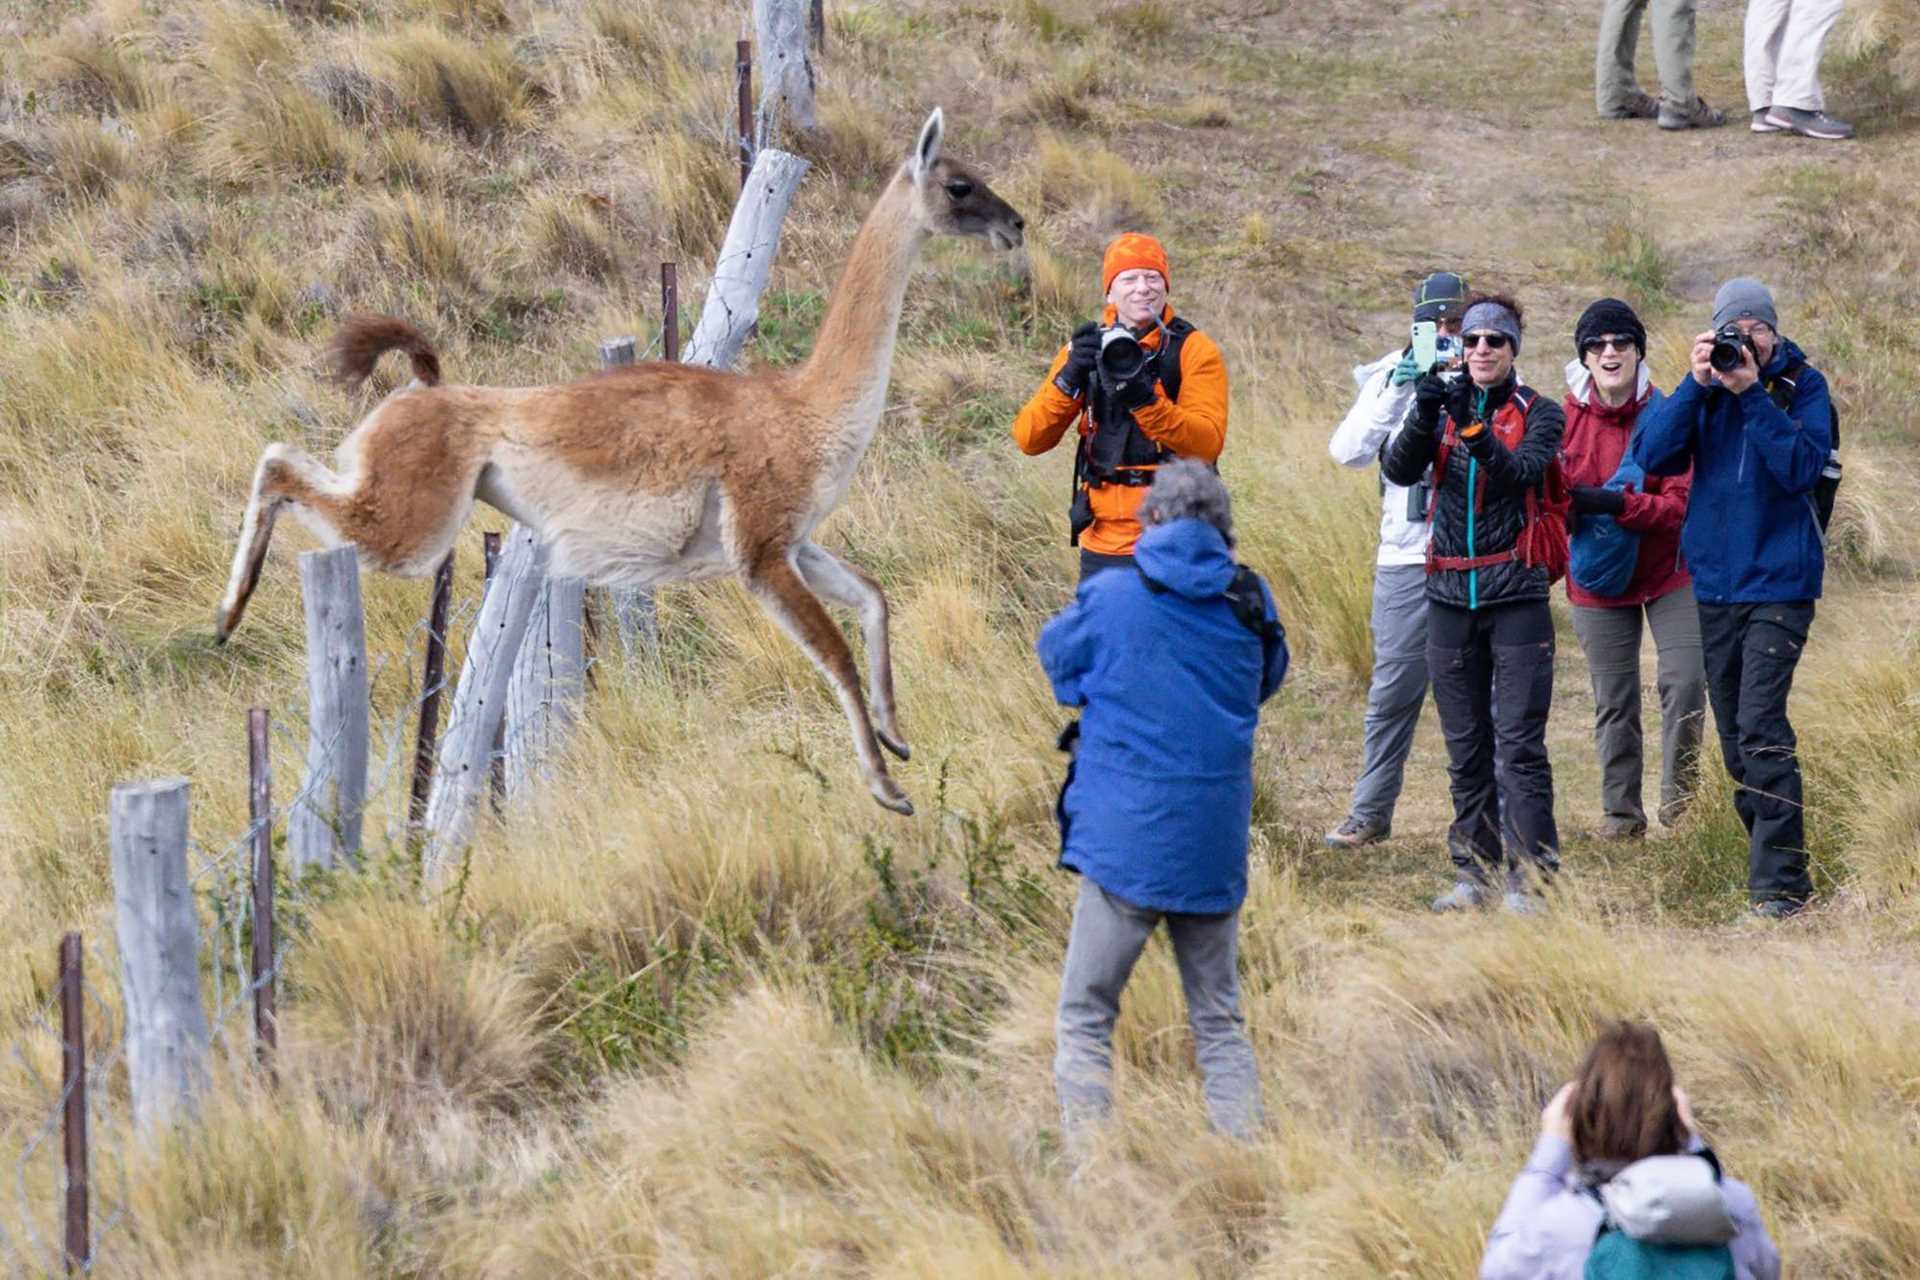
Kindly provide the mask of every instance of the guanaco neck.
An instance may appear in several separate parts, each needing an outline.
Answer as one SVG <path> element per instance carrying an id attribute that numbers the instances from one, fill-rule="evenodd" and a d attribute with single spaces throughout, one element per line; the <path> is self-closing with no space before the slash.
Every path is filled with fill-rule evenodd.
<path id="1" fill-rule="evenodd" d="M 915 194 L 910 169 L 902 166 L 874 206 L 855 239 L 809 357 L 795 377 L 807 402 L 862 435 L 870 435 L 882 412 L 906 288 L 925 235 L 914 213 Z"/>

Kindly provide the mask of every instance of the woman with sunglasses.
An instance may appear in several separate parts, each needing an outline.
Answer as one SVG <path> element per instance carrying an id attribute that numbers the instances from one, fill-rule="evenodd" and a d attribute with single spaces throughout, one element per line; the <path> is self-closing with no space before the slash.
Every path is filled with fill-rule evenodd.
<path id="1" fill-rule="evenodd" d="M 1602 595 L 1582 584 L 1578 564 L 1566 582 L 1575 629 L 1586 654 L 1596 706 L 1595 737 L 1601 765 L 1603 818 L 1595 834 L 1607 840 L 1637 840 L 1648 828 L 1641 792 L 1643 770 L 1640 659 L 1643 629 L 1651 631 L 1657 653 L 1657 684 L 1661 709 L 1662 769 L 1658 816 L 1663 825 L 1673 826 L 1693 795 L 1704 720 L 1705 687 L 1699 614 L 1678 543 L 1691 488 L 1691 468 L 1676 476 L 1646 476 L 1636 468 L 1621 472 L 1621 463 L 1642 410 L 1659 398 L 1645 365 L 1646 330 L 1628 303 L 1609 298 L 1596 301 L 1581 315 L 1574 332 L 1577 359 L 1567 365 L 1566 429 L 1560 462 L 1572 495 L 1576 520 L 1609 517 L 1639 540 L 1631 577 L 1616 594 Z"/>
<path id="2" fill-rule="evenodd" d="M 1566 425 L 1560 405 L 1521 383 L 1514 368 L 1522 333 L 1521 307 L 1508 296 L 1479 295 L 1469 300 L 1462 319 L 1466 375 L 1430 373 L 1419 380 L 1406 424 L 1383 457 L 1383 473 L 1393 484 L 1412 485 L 1433 468 L 1433 518 L 1427 566 L 1429 667 L 1447 749 L 1455 816 L 1447 841 L 1457 883 L 1432 903 L 1437 912 L 1484 906 L 1499 891 L 1509 911 L 1536 911 L 1528 875 L 1549 876 L 1558 866 L 1551 769 L 1544 740 L 1553 682 L 1554 634 L 1548 603 L 1551 573 L 1540 561 L 1536 513 Z"/>

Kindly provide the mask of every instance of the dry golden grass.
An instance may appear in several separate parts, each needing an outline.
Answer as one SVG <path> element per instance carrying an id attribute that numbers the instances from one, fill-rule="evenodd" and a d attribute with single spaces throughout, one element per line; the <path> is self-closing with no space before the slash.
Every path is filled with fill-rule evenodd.
<path id="1" fill-rule="evenodd" d="M 137 1156 L 111 1091 L 95 1146 L 131 1194 L 127 1218 L 102 1241 L 101 1274 L 152 1276 L 810 1275 L 1448 1277 L 1469 1274 L 1544 1100 L 1607 1018 L 1656 1020 L 1728 1168 L 1753 1183 L 1793 1274 L 1862 1279 L 1919 1272 L 1920 840 L 1914 450 L 1886 409 L 1920 393 L 1920 352 L 1899 287 L 1920 257 L 1913 160 L 1893 137 L 1817 154 L 1644 132 L 1607 137 L 1630 171 L 1618 200 L 1483 179 L 1515 167 L 1549 185 L 1590 134 L 1585 5 L 1479 15 L 1498 38 L 1472 47 L 1348 0 L 1263 14 L 1230 4 L 1039 0 L 982 9 L 887 0 L 830 5 L 822 122 L 772 281 L 787 330 L 816 315 L 858 219 L 933 100 L 946 105 L 950 139 L 1030 220 L 1021 260 L 935 241 L 909 294 L 886 424 L 824 537 L 888 587 L 915 820 L 878 813 L 851 768 L 840 711 L 807 662 L 730 584 L 663 592 L 661 655 L 627 669 L 606 661 L 554 787 L 482 832 L 460 888 L 422 902 L 406 874 L 396 783 L 378 798 L 364 883 L 325 882 L 289 901 L 284 1064 L 276 1091 L 252 1074 L 239 1030 L 198 1123 Z M 311 366 L 338 308 L 390 308 L 431 328 L 452 380 L 520 384 L 585 370 L 601 334 L 655 332 L 654 261 L 678 260 L 689 319 L 738 186 L 727 134 L 739 8 L 441 0 L 36 4 L 3 48 L 0 117 L 0 935 L 0 1026 L 23 1050 L 0 1068 L 0 1126 L 13 1150 L 42 1114 L 58 1051 L 26 1021 L 42 1002 L 58 930 L 75 925 L 110 949 L 103 797 L 116 780 L 167 771 L 194 777 L 194 832 L 209 845 L 244 829 L 242 711 L 258 703 L 297 725 L 303 677 L 296 529 L 283 525 L 246 628 L 224 652 L 206 640 L 251 467 L 269 439 L 327 451 L 373 401 L 324 384 Z M 1359 860 L 1320 853 L 1357 755 L 1377 489 L 1324 456 L 1356 361 L 1376 357 L 1402 325 L 1406 283 L 1450 252 L 1477 282 L 1511 280 L 1530 309 L 1528 373 L 1547 391 L 1576 313 L 1595 294 L 1636 288 L 1649 304 L 1655 370 L 1669 381 L 1727 256 L 1777 282 L 1785 316 L 1840 391 L 1849 454 L 1833 571 L 1796 696 L 1827 906 L 1779 930 L 1736 924 L 1746 854 L 1717 771 L 1685 826 L 1626 852 L 1582 840 L 1597 790 L 1578 647 L 1564 645 L 1553 741 L 1570 870 L 1545 921 L 1431 919 L 1445 803 L 1437 746 L 1423 728 L 1394 842 Z M 1062 521 L 1068 458 L 1018 458 L 1004 431 L 1071 325 L 1093 312 L 1101 244 L 1124 226 L 1167 238 L 1178 306 L 1223 343 L 1235 390 L 1227 455 L 1244 556 L 1274 582 L 1298 660 L 1262 728 L 1242 981 L 1274 1125 L 1247 1148 L 1208 1135 L 1171 956 L 1149 948 L 1118 1030 L 1120 1121 L 1077 1172 L 1060 1155 L 1048 1070 L 1070 882 L 1052 871 L 1060 720 L 1030 646 L 1074 579 Z M 1407 76 L 1445 53 L 1459 76 L 1505 70 L 1517 41 L 1550 43 L 1511 87 L 1529 127 L 1505 131 L 1406 97 Z M 373 651 L 406 655 L 425 587 L 367 579 Z M 1876 3 L 1847 84 L 1903 72 L 1909 4 Z M 1702 23 L 1702 85 L 1737 84 L 1737 34 Z M 59 1174 L 45 1151 L 20 1178 L 36 1215 L 57 1203 Z M 1476 179 L 1462 198 L 1409 167 L 1420 154 Z M 768 322 L 750 360 L 792 359 L 794 334 Z M 460 598 L 478 593 L 477 538 L 461 539 Z M 1656 180 L 1697 140 L 1686 189 Z M 383 716 L 406 698 L 392 669 L 375 692 Z M 298 736 L 276 742 L 286 794 Z"/>

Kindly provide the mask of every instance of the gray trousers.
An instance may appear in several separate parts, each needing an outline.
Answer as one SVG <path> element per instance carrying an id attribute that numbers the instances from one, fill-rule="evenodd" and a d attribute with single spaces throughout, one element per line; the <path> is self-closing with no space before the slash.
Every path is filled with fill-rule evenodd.
<path id="1" fill-rule="evenodd" d="M 1219 1131 L 1244 1140 L 1253 1137 L 1263 1120 L 1261 1089 L 1239 1006 L 1237 967 L 1238 912 L 1216 915 L 1169 913 L 1135 907 L 1085 878 L 1073 914 L 1057 1018 L 1056 1087 L 1066 1133 L 1071 1141 L 1110 1112 L 1111 1043 L 1122 991 L 1153 929 L 1164 917 L 1175 952 L 1212 1123 Z"/>
<path id="2" fill-rule="evenodd" d="M 1350 813 L 1356 819 L 1390 827 L 1417 723 L 1428 692 L 1426 571 L 1423 565 L 1377 565 L 1374 580 L 1371 617 L 1374 661 L 1366 711 L 1362 770 L 1354 785 Z"/>
<path id="3" fill-rule="evenodd" d="M 1625 105 L 1628 96 L 1637 89 L 1634 64 L 1642 13 L 1651 5 L 1654 55 L 1661 86 L 1661 103 L 1673 111 L 1690 110 L 1696 98 L 1693 81 L 1696 0 L 1605 0 L 1600 22 L 1596 53 L 1595 94 L 1597 111 L 1609 116 Z"/>
<path id="4" fill-rule="evenodd" d="M 1612 608 L 1572 607 L 1573 624 L 1587 657 L 1596 708 L 1595 738 L 1602 771 L 1602 800 L 1606 817 L 1645 825 L 1647 819 L 1641 796 L 1643 757 L 1640 662 L 1643 614 L 1657 649 L 1657 686 L 1661 709 L 1662 764 L 1659 817 L 1664 824 L 1673 824 L 1691 799 L 1696 786 L 1705 710 L 1705 682 L 1699 612 L 1690 585 L 1643 605 Z"/>

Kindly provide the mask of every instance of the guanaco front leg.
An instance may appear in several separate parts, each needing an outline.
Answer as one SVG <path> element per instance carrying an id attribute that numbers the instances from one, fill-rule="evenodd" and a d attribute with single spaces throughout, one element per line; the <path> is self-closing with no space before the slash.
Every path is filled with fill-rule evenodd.
<path id="1" fill-rule="evenodd" d="M 884 807 L 909 816 L 914 812 L 911 802 L 888 773 L 863 699 L 851 650 L 819 599 L 815 597 L 785 553 L 769 552 L 743 573 L 749 592 L 803 650 L 839 696 L 871 794 Z"/>
<path id="2" fill-rule="evenodd" d="M 870 668 L 870 698 L 877 736 L 882 744 L 902 760 L 910 758 L 910 749 L 897 724 L 890 656 L 889 607 L 880 585 L 870 576 L 813 541 L 805 541 L 796 550 L 795 563 L 807 586 L 827 601 L 856 610 L 860 619 Z"/>

